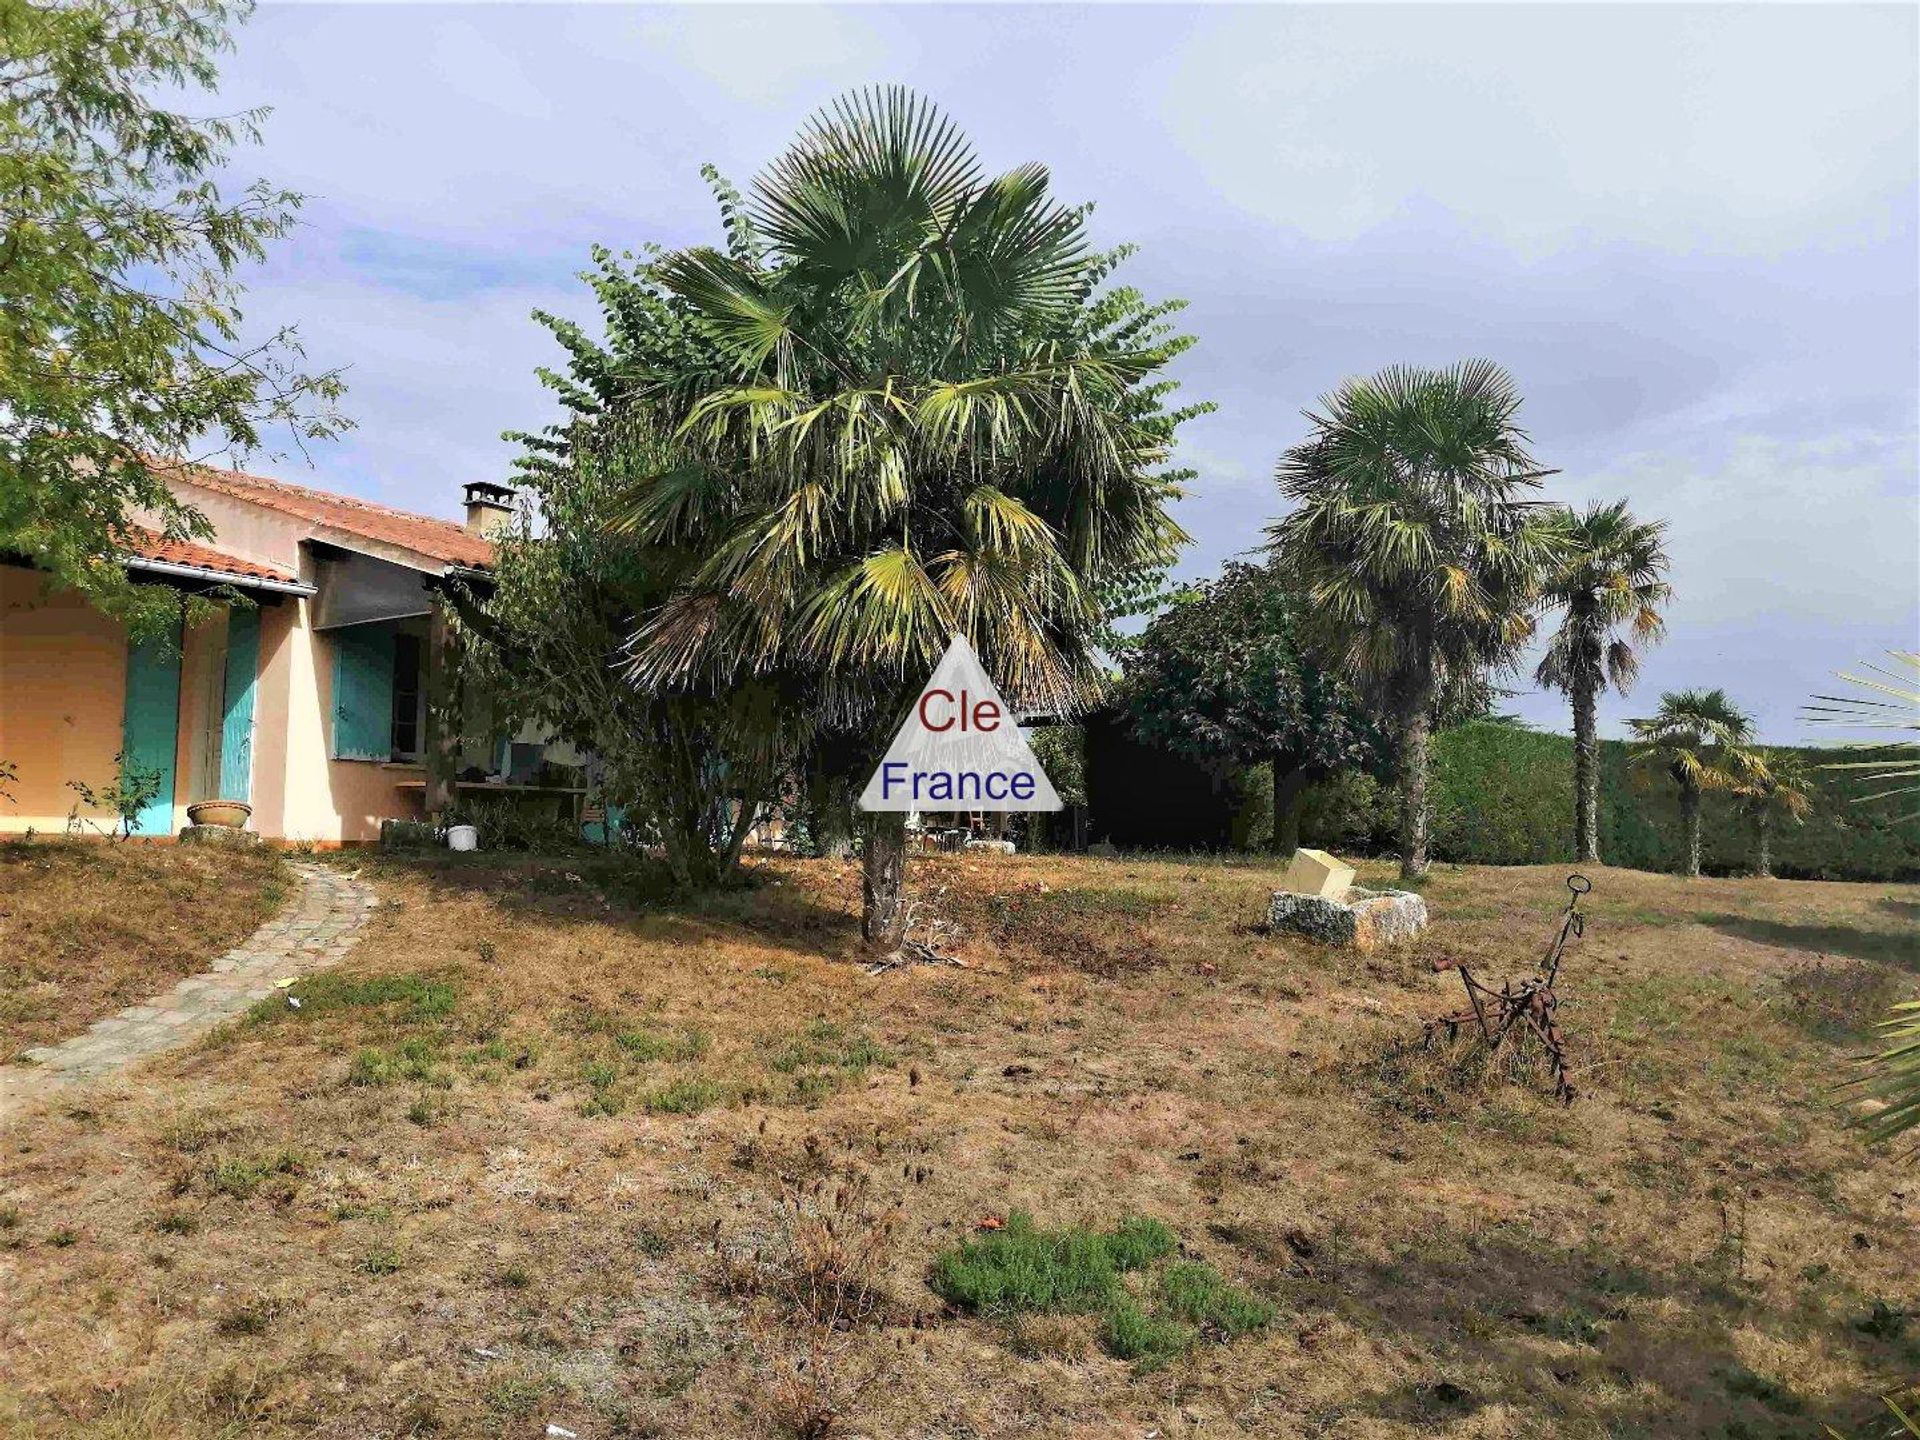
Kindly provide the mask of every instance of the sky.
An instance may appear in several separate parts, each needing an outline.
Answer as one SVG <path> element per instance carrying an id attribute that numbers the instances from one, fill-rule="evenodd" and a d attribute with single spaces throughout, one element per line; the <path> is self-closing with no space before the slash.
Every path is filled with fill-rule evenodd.
<path id="1" fill-rule="evenodd" d="M 1774 744 L 1830 739 L 1797 715 L 1838 669 L 1920 641 L 1920 9 L 1910 6 L 1539 5 L 707 7 L 266 5 L 244 27 L 223 74 L 218 109 L 270 105 L 264 140 L 234 167 L 307 194 L 301 227 L 249 276 L 249 325 L 297 324 L 312 368 L 346 367 L 353 432 L 310 453 L 253 457 L 256 470 L 449 517 L 467 480 L 505 478 L 515 449 L 500 432 L 539 427 L 556 413 L 534 372 L 560 355 L 532 311 L 594 319 L 581 271 L 592 248 L 715 243 L 720 233 L 702 162 L 745 188 L 815 110 L 857 86 L 905 82 L 937 100 L 971 136 L 990 170 L 1044 162 L 1062 199 L 1094 202 L 1095 241 L 1140 247 L 1121 275 L 1153 298 L 1181 298 L 1195 346 L 1177 365 L 1183 396 L 1219 407 L 1183 430 L 1179 460 L 1199 473 L 1177 513 L 1194 540 L 1177 573 L 1201 579 L 1254 546 L 1281 509 L 1272 467 L 1307 430 L 1301 413 L 1350 374 L 1486 355 L 1514 373 L 1550 499 L 1627 499 L 1637 515 L 1667 520 L 1677 597 L 1633 694 L 1602 702 L 1602 734 L 1652 709 L 1664 688 L 1724 686 Z M 1564 701 L 1520 684 L 1508 707 L 1542 728 L 1568 729 Z"/>

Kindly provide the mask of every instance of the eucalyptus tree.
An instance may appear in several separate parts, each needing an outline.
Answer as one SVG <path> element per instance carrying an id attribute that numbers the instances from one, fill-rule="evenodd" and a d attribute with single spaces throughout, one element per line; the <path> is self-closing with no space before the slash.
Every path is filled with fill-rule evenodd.
<path id="1" fill-rule="evenodd" d="M 1516 418 L 1521 399 L 1509 374 L 1490 361 L 1472 360 L 1439 370 L 1394 366 L 1372 377 L 1348 380 L 1307 414 L 1311 434 L 1284 454 L 1276 472 L 1281 494 L 1296 507 L 1270 530 L 1275 555 L 1306 594 L 1327 656 L 1382 713 L 1398 746 L 1401 872 L 1408 880 L 1424 875 L 1428 861 L 1428 750 L 1434 711 L 1446 695 L 1473 688 L 1489 673 L 1512 668 L 1533 631 L 1543 578 L 1565 549 L 1558 511 L 1531 497 L 1544 475 Z"/>
<path id="2" fill-rule="evenodd" d="M 671 428 L 689 463 L 632 471 L 623 524 L 645 542 L 675 546 L 695 562 L 630 637 L 628 672 L 639 686 L 730 688 L 754 678 L 786 676 L 820 737 L 853 737 L 843 765 L 864 777 L 953 633 L 966 634 L 1012 705 L 1060 716 L 1084 709 L 1104 684 L 1097 650 L 1115 608 L 1168 566 L 1185 537 L 1168 512 L 1182 476 L 1166 469 L 1175 427 L 1196 410 L 1170 408 L 1164 366 L 1189 343 L 1165 322 L 1175 307 L 1105 283 L 1123 254 L 1091 249 L 1084 210 L 1057 202 L 1038 164 L 989 176 L 965 138 L 931 103 L 901 89 L 848 95 L 814 117 L 743 198 L 717 180 L 726 244 L 653 256 L 631 278 L 645 294 L 630 351 L 603 377 L 597 431 L 617 461 L 626 417 Z M 896 945 L 905 927 L 903 817 L 865 817 L 863 933 L 877 946 Z"/>
<path id="3" fill-rule="evenodd" d="M 1731 790 L 1743 779 L 1765 772 L 1765 764 L 1747 750 L 1753 734 L 1752 719 L 1736 707 L 1723 690 L 1685 690 L 1663 693 L 1655 715 L 1627 722 L 1639 745 L 1634 762 L 1664 771 L 1678 790 L 1686 846 L 1685 875 L 1696 879 L 1700 872 L 1702 799 L 1706 792 Z"/>
<path id="4" fill-rule="evenodd" d="M 1566 528 L 1566 552 L 1545 585 L 1544 600 L 1564 613 L 1535 672 L 1538 683 L 1568 695 L 1572 706 L 1574 743 L 1574 829 L 1576 861 L 1598 862 L 1598 768 L 1597 701 L 1609 684 L 1624 695 L 1638 674 L 1641 649 L 1661 639 L 1664 627 L 1662 609 L 1671 599 L 1663 521 L 1637 521 L 1621 501 L 1594 505 L 1569 517 Z"/>

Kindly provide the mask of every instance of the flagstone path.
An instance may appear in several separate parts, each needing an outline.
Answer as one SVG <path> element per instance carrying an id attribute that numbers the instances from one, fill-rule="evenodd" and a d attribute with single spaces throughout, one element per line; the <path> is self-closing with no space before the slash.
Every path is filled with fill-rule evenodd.
<path id="1" fill-rule="evenodd" d="M 144 1058 L 178 1047 L 275 992 L 275 981 L 330 966 L 349 953 L 377 900 L 370 888 L 337 871 L 310 863 L 289 866 L 302 882 L 301 894 L 242 944 L 214 961 L 209 971 L 188 977 L 166 992 L 93 1023 L 86 1032 L 60 1043 L 25 1051 L 26 1064 L 0 1067 L 0 1114 L 13 1102 L 45 1089 L 107 1077 Z"/>

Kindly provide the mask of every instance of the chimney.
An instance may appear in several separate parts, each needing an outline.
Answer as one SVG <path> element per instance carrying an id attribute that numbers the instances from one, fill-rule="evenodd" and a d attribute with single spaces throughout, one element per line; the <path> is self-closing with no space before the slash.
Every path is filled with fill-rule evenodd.
<path id="1" fill-rule="evenodd" d="M 504 527 L 513 517 L 516 492 L 512 486 L 477 480 L 464 485 L 465 529 L 475 535 L 490 537 Z"/>

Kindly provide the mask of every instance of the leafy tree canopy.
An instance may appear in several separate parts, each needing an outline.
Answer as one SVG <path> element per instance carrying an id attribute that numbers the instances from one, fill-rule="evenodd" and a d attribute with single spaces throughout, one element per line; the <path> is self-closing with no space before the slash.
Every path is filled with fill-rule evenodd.
<path id="1" fill-rule="evenodd" d="M 1218 579 L 1188 590 L 1151 623 L 1125 654 L 1127 703 L 1138 734 L 1209 766 L 1231 767 L 1271 760 L 1284 768 L 1323 775 L 1378 763 L 1382 739 L 1350 686 L 1312 663 L 1303 644 L 1300 596 L 1274 567 L 1232 562 Z"/>
<path id="2" fill-rule="evenodd" d="M 264 112 L 201 119 L 155 98 L 214 87 L 217 55 L 230 48 L 229 28 L 249 7 L 226 0 L 158 0 L 133 6 L 110 0 L 0 0 L 0 550 L 25 555 L 143 629 L 156 617 L 110 556 L 133 512 L 147 510 L 170 538 L 206 537 L 211 527 L 168 491 L 165 468 L 196 452 L 245 455 L 272 426 L 288 426 L 299 441 L 333 434 L 343 423 L 333 405 L 343 389 L 338 374 L 303 375 L 297 337 L 288 329 L 253 341 L 242 337 L 237 272 L 291 227 L 301 197 L 257 182 L 233 200 L 213 180 L 237 143 L 255 141 Z"/>

